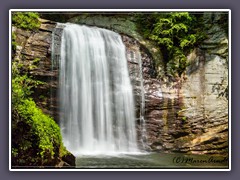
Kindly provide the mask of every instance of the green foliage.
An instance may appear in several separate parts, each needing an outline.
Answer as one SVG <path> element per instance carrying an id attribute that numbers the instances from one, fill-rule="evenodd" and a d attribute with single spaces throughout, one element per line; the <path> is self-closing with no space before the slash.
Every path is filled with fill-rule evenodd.
<path id="1" fill-rule="evenodd" d="M 40 22 L 38 18 L 39 18 L 39 14 L 34 12 L 14 12 L 12 16 L 12 21 L 13 25 L 14 25 L 19 28 L 21 28 L 27 30 L 37 30 L 40 26 L 41 23 Z"/>
<path id="2" fill-rule="evenodd" d="M 36 69 L 38 64 L 40 60 L 40 58 L 36 58 L 31 62 L 33 63 L 29 64 L 28 69 L 31 70 Z"/>
<path id="3" fill-rule="evenodd" d="M 12 81 L 12 91 L 13 113 L 12 129 L 12 136 L 13 142 L 12 149 L 13 165 L 48 165 L 54 162 L 56 158 L 65 155 L 67 152 L 65 148 L 62 143 L 62 138 L 60 132 L 60 128 L 53 119 L 46 115 L 38 108 L 33 100 L 28 96 L 32 93 L 31 88 L 37 85 L 37 83 L 26 75 L 14 75 Z"/>
<path id="4" fill-rule="evenodd" d="M 14 54 L 16 51 L 16 45 L 17 47 L 16 39 L 16 35 L 13 31 L 12 34 L 12 50 Z"/>
<path id="5" fill-rule="evenodd" d="M 44 114 L 41 109 L 39 109 L 31 97 L 34 88 L 41 84 L 45 84 L 43 82 L 39 81 L 28 75 L 29 71 L 36 68 L 41 58 L 36 58 L 33 60 L 28 62 L 24 62 L 14 57 L 16 49 L 16 35 L 12 33 L 12 54 L 12 117 L 12 147 L 12 166 L 47 166 L 56 165 L 60 158 L 68 153 L 68 152 L 63 145 L 59 126 L 56 123 L 52 118 Z M 28 30 L 35 30 L 39 27 L 38 14 L 29 12 L 23 13 L 18 12 L 13 14 L 13 25 Z"/>
<path id="6" fill-rule="evenodd" d="M 17 109 L 20 116 L 24 119 L 25 119 L 25 123 L 30 126 L 31 126 L 30 134 L 33 134 L 39 139 L 37 140 L 38 144 L 38 154 L 41 158 L 42 160 L 50 158 L 54 158 L 54 148 L 55 146 L 59 147 L 61 146 L 62 138 L 61 140 L 60 130 L 59 126 L 55 123 L 53 119 L 46 115 L 38 108 L 37 107 L 34 101 L 30 99 L 24 99 L 21 104 L 18 105 Z"/>
<path id="7" fill-rule="evenodd" d="M 12 130 L 13 131 L 12 136 L 14 142 L 12 146 L 12 155 L 14 162 L 13 164 L 22 165 L 48 165 L 53 163 L 57 158 L 62 156 L 66 154 L 66 150 L 62 143 L 62 138 L 60 133 L 60 129 L 53 119 L 46 115 L 38 108 L 33 100 L 29 98 L 22 100 L 20 104 L 19 103 L 15 109 L 17 113 L 20 118 L 17 122 L 13 123 Z"/>
<path id="8" fill-rule="evenodd" d="M 198 29 L 197 22 L 198 17 L 188 13 L 189 12 L 172 12 L 170 13 L 154 13 L 146 16 L 146 14 L 138 15 L 138 21 L 142 28 L 142 32 L 146 38 L 153 40 L 158 43 L 162 50 L 166 66 L 166 74 L 172 76 L 180 76 L 185 70 L 188 64 L 186 56 L 193 47 L 205 37 L 204 33 Z"/>
<path id="9" fill-rule="evenodd" d="M 187 119 L 187 117 L 185 116 L 181 118 L 183 119 L 181 120 L 186 121 Z"/>
<path id="10" fill-rule="evenodd" d="M 222 97 L 223 98 L 227 100 L 229 99 L 229 88 L 228 84 L 227 84 L 225 79 L 222 79 L 220 83 L 218 82 L 217 81 L 214 85 L 213 83 L 212 89 L 212 93 L 216 93 L 218 94 L 218 98 Z"/>
<path id="11" fill-rule="evenodd" d="M 22 100 L 23 100 L 29 97 L 32 93 L 32 88 L 36 87 L 41 84 L 43 84 L 43 82 L 32 79 L 32 77 L 28 77 L 26 74 L 22 75 L 20 75 L 19 69 L 21 69 L 23 65 L 17 60 L 15 60 L 12 64 L 12 99 L 13 107 L 18 104 L 22 102 Z"/>
<path id="12" fill-rule="evenodd" d="M 33 64 L 38 64 L 40 60 L 40 58 L 36 58 L 33 60 Z"/>
<path id="13" fill-rule="evenodd" d="M 228 14 L 222 14 L 221 17 L 217 23 L 224 29 L 226 35 L 228 36 L 229 32 L 228 31 L 229 27 L 227 26 L 229 26 L 228 22 L 229 24 L 229 19 Z"/>
<path id="14" fill-rule="evenodd" d="M 33 88 L 43 83 L 41 81 L 37 81 L 30 77 L 26 74 L 22 74 L 23 64 L 19 60 L 15 59 L 12 63 L 12 166 L 32 166 L 51 165 L 55 165 L 58 158 L 63 156 L 68 153 L 63 144 L 59 126 L 56 123 L 52 118 L 44 114 L 41 109 L 39 109 L 35 103 L 30 97 Z M 38 63 L 39 59 L 36 59 L 32 62 Z"/>

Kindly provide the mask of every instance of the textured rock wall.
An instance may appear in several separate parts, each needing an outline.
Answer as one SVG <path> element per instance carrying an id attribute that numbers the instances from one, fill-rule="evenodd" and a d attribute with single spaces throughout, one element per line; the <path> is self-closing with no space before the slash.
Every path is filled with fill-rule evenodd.
<path id="1" fill-rule="evenodd" d="M 204 153 L 222 153 L 226 154 L 228 151 L 228 103 L 226 90 L 228 83 L 228 70 L 227 66 L 228 56 L 228 41 L 226 35 L 223 30 L 218 24 L 220 16 L 217 14 L 208 14 L 205 18 L 208 31 L 208 39 L 202 44 L 200 48 L 194 50 L 188 57 L 190 64 L 184 77 L 175 82 L 168 80 L 162 76 L 161 80 L 156 76 L 163 69 L 155 69 L 155 65 L 162 62 L 161 55 L 151 42 L 144 41 L 136 31 L 134 24 L 130 17 L 126 22 L 125 17 L 109 16 L 105 18 L 101 17 L 76 17 L 70 21 L 107 28 L 121 33 L 126 49 L 130 76 L 133 86 L 135 96 L 136 112 L 137 120 L 136 118 L 140 147 L 142 145 L 141 141 L 144 140 L 148 150 L 169 152 Z M 36 68 L 31 69 L 29 72 L 35 78 L 47 83 L 34 91 L 34 98 L 38 105 L 45 113 L 49 114 L 58 120 L 58 101 L 57 97 L 58 75 L 58 71 L 57 64 L 52 64 L 51 58 L 52 50 L 51 46 L 52 38 L 52 33 L 55 23 L 48 21 L 42 20 L 42 24 L 39 32 L 31 33 L 26 32 L 19 29 L 13 29 L 17 34 L 17 40 L 19 45 L 17 48 L 18 57 L 28 66 L 33 62 L 35 58 L 40 58 Z M 55 30 L 55 56 L 59 56 L 59 50 L 61 32 L 61 28 Z M 142 138 L 140 116 L 143 113 L 146 125 L 146 136 Z M 145 110 L 141 113 L 142 102 L 141 73 L 143 77 L 143 89 L 145 100 Z M 142 63 L 142 73 L 140 67 L 138 55 L 141 55 Z"/>
<path id="2" fill-rule="evenodd" d="M 182 143 L 182 147 L 188 147 L 189 150 L 194 153 L 227 153 L 228 149 L 228 74 L 228 38 L 224 30 L 219 22 L 222 16 L 223 15 L 217 13 L 213 14 L 205 14 L 205 22 L 207 29 L 208 38 L 203 42 L 199 49 L 197 49 L 188 56 L 191 63 L 187 70 L 187 80 L 183 83 L 181 92 L 183 97 L 184 109 L 181 113 L 189 119 L 189 125 L 191 130 L 191 134 L 184 138 L 188 137 L 190 142 L 182 142 L 180 138 L 178 143 Z"/>
<path id="3" fill-rule="evenodd" d="M 134 19 L 130 16 L 120 16 L 82 15 L 71 19 L 70 21 L 76 23 L 107 28 L 127 35 L 130 37 L 125 39 L 126 46 L 142 56 L 142 63 L 144 82 L 145 110 L 145 118 L 147 133 L 147 137 L 145 140 L 149 149 L 157 151 L 163 151 L 167 152 L 171 151 L 193 153 L 228 153 L 228 101 L 226 98 L 226 93 L 228 82 L 228 70 L 227 66 L 228 56 L 228 39 L 223 28 L 221 26 L 221 22 L 222 14 L 216 13 L 206 13 L 204 16 L 206 29 L 208 37 L 199 48 L 194 50 L 188 57 L 190 64 L 184 77 L 174 82 L 164 77 L 162 69 L 155 69 L 153 64 L 162 64 L 162 57 L 155 54 L 160 54 L 158 49 L 152 44 L 143 39 L 137 31 Z M 136 75 L 136 69 L 139 69 L 139 64 L 132 62 L 128 57 L 129 65 L 129 69 L 134 87 L 136 99 L 137 117 L 139 117 L 139 111 L 141 103 L 140 93 L 139 72 Z M 161 80 L 155 75 L 160 72 L 162 76 Z"/>
<path id="4" fill-rule="evenodd" d="M 58 108 L 56 105 L 57 97 L 52 95 L 57 92 L 57 81 L 58 73 L 56 70 L 52 70 L 51 65 L 51 53 L 52 33 L 57 23 L 41 19 L 41 25 L 38 31 L 29 31 L 23 30 L 12 26 L 12 30 L 16 35 L 16 50 L 15 55 L 13 61 L 20 61 L 20 64 L 23 64 L 21 73 L 26 73 L 34 79 L 44 82 L 44 84 L 37 87 L 34 91 L 32 96 L 36 103 L 43 111 L 45 113 L 51 116 L 56 120 L 56 115 L 58 112 Z M 75 158 L 70 152 L 68 154 L 62 157 L 57 157 L 53 164 L 55 167 L 62 168 L 62 167 L 66 168 L 75 166 Z"/>
<path id="5" fill-rule="evenodd" d="M 150 147 L 154 150 L 161 151 L 170 151 L 201 154 L 210 153 L 217 154 L 228 154 L 228 38 L 224 30 L 219 22 L 222 15 L 215 13 L 207 13 L 205 17 L 206 30 L 208 38 L 199 47 L 189 54 L 188 58 L 190 65 L 187 69 L 185 76 L 177 82 L 167 82 L 163 80 L 160 83 L 162 91 L 162 98 L 150 102 L 146 107 L 146 118 L 148 122 L 149 142 Z M 150 112 L 152 105 L 154 110 Z"/>
<path id="6" fill-rule="evenodd" d="M 38 106 L 42 109 L 44 113 L 51 115 L 52 117 L 56 117 L 57 107 L 53 105 L 55 104 L 56 98 L 51 98 L 51 93 L 55 93 L 57 85 L 56 83 L 57 73 L 56 71 L 52 71 L 51 66 L 51 50 L 52 36 L 52 32 L 56 25 L 56 23 L 49 21 L 41 19 L 42 24 L 37 32 L 27 31 L 17 28 L 13 27 L 12 31 L 16 33 L 16 43 L 17 43 L 15 60 L 18 59 L 24 64 L 23 68 L 25 72 L 32 76 L 34 79 L 39 80 L 45 82 L 44 85 L 39 86 L 38 88 L 34 90 L 33 97 Z"/>

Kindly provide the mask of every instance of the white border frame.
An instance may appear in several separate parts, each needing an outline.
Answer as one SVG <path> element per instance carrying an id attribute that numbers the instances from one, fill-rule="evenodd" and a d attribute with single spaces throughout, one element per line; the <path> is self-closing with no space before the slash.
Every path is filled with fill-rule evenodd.
<path id="1" fill-rule="evenodd" d="M 231 55 L 231 9 L 10 9 L 9 12 L 9 171 L 231 171 L 231 114 L 230 116 L 231 110 Z M 171 169 L 57 169 L 59 168 L 53 169 L 12 169 L 11 164 L 11 123 L 12 119 L 11 106 L 11 89 L 12 91 L 11 82 L 11 76 L 12 72 L 11 65 L 11 55 L 12 29 L 12 12 L 16 12 L 21 11 L 29 12 L 27 11 L 50 12 L 114 12 L 118 13 L 123 12 L 179 12 L 177 11 L 186 12 L 192 12 L 190 11 L 199 12 L 228 12 L 229 16 L 228 21 L 229 34 L 228 38 L 229 56 L 228 54 L 229 61 L 228 59 L 229 64 L 228 77 L 229 90 L 228 111 L 228 126 L 229 132 L 228 131 L 229 138 L 228 136 L 229 148 L 229 157 L 228 155 L 229 163 L 229 168 L 227 169 Z"/>

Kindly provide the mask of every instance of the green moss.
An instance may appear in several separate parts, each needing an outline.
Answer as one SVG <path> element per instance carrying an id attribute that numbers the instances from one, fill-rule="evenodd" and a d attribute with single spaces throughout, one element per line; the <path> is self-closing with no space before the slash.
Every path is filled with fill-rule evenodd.
<path id="1" fill-rule="evenodd" d="M 38 18 L 39 18 L 39 14 L 34 12 L 14 12 L 12 16 L 12 24 L 17 27 L 20 28 L 27 30 L 37 30 L 40 26 L 41 23 L 40 22 Z"/>
<path id="2" fill-rule="evenodd" d="M 183 119 L 181 120 L 186 121 L 187 119 L 187 117 L 185 116 L 181 118 Z"/>
<path id="3" fill-rule="evenodd" d="M 16 51 L 17 42 L 16 44 L 16 35 L 13 31 L 12 34 L 12 51 L 14 55 Z"/>
<path id="4" fill-rule="evenodd" d="M 64 146 L 63 147 L 62 139 L 59 126 L 56 123 L 52 118 L 44 114 L 41 109 L 38 108 L 35 103 L 32 99 L 28 98 L 29 99 L 23 99 L 20 104 L 15 107 L 15 109 L 20 119 L 16 121 L 16 119 L 13 120 L 13 124 L 14 124 L 12 128 L 14 141 L 12 148 L 12 155 L 15 160 L 16 164 L 26 164 L 31 165 L 32 163 L 30 161 L 34 160 L 35 165 L 48 165 L 54 162 L 57 157 L 61 157 L 68 153 Z M 24 161 L 20 161 L 24 159 Z"/>
<path id="5" fill-rule="evenodd" d="M 47 115 L 44 114 L 41 109 L 39 109 L 34 101 L 30 97 L 32 92 L 32 88 L 42 83 L 33 79 L 26 74 L 21 75 L 21 63 L 18 61 L 14 61 L 12 64 L 12 147 L 12 166 L 54 166 L 58 162 L 60 158 L 68 153 L 68 152 L 63 145 L 62 140 L 61 132 L 59 127 L 53 119 Z"/>
<path id="6" fill-rule="evenodd" d="M 36 58 L 33 60 L 33 64 L 38 65 L 40 61 L 40 58 Z"/>
<path id="7" fill-rule="evenodd" d="M 42 159 L 44 159 L 44 155 L 50 153 L 50 157 L 53 158 L 54 156 L 54 145 L 59 146 L 60 146 L 61 142 L 61 139 L 60 130 L 58 126 L 54 121 L 53 119 L 46 115 L 38 108 L 37 107 L 34 101 L 30 99 L 26 99 L 22 101 L 22 102 L 17 108 L 19 115 L 27 121 L 25 121 L 30 127 L 31 125 L 31 133 L 35 134 L 38 138 L 39 142 L 38 146 L 39 148 L 39 153 Z"/>

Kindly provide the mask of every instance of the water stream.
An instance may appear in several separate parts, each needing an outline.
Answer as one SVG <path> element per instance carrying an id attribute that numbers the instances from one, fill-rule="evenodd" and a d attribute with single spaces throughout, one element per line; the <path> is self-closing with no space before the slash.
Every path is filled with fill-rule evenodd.
<path id="1" fill-rule="evenodd" d="M 52 52 L 53 56 L 52 63 L 53 65 L 52 70 L 59 69 L 59 81 L 60 125 L 64 144 L 68 150 L 76 156 L 76 168 L 162 168 L 227 168 L 228 164 L 228 157 L 220 156 L 155 153 L 148 153 L 140 151 L 137 142 L 136 127 L 135 122 L 137 118 L 135 117 L 133 89 L 130 81 L 126 56 L 126 51 L 120 35 L 112 31 L 95 27 L 90 27 L 71 24 L 59 24 L 57 28 L 53 33 L 53 46 Z M 141 101 L 140 108 L 140 117 L 141 135 L 139 138 L 142 148 L 146 144 L 145 111 L 145 101 L 142 74 L 140 74 Z M 137 54 L 137 59 L 139 66 L 139 72 L 142 72 L 141 54 Z M 61 44 L 54 44 L 54 42 L 57 38 L 61 38 Z"/>
<path id="2" fill-rule="evenodd" d="M 61 44 L 60 67 L 60 77 L 59 81 L 60 85 L 60 108 L 61 110 L 60 125 L 62 132 L 64 144 L 70 152 L 75 155 L 82 154 L 104 154 L 127 153 L 139 153 L 136 137 L 134 103 L 132 88 L 129 76 L 125 51 L 125 47 L 119 34 L 109 30 L 93 27 L 82 26 L 73 24 L 65 24 L 62 34 Z"/>

